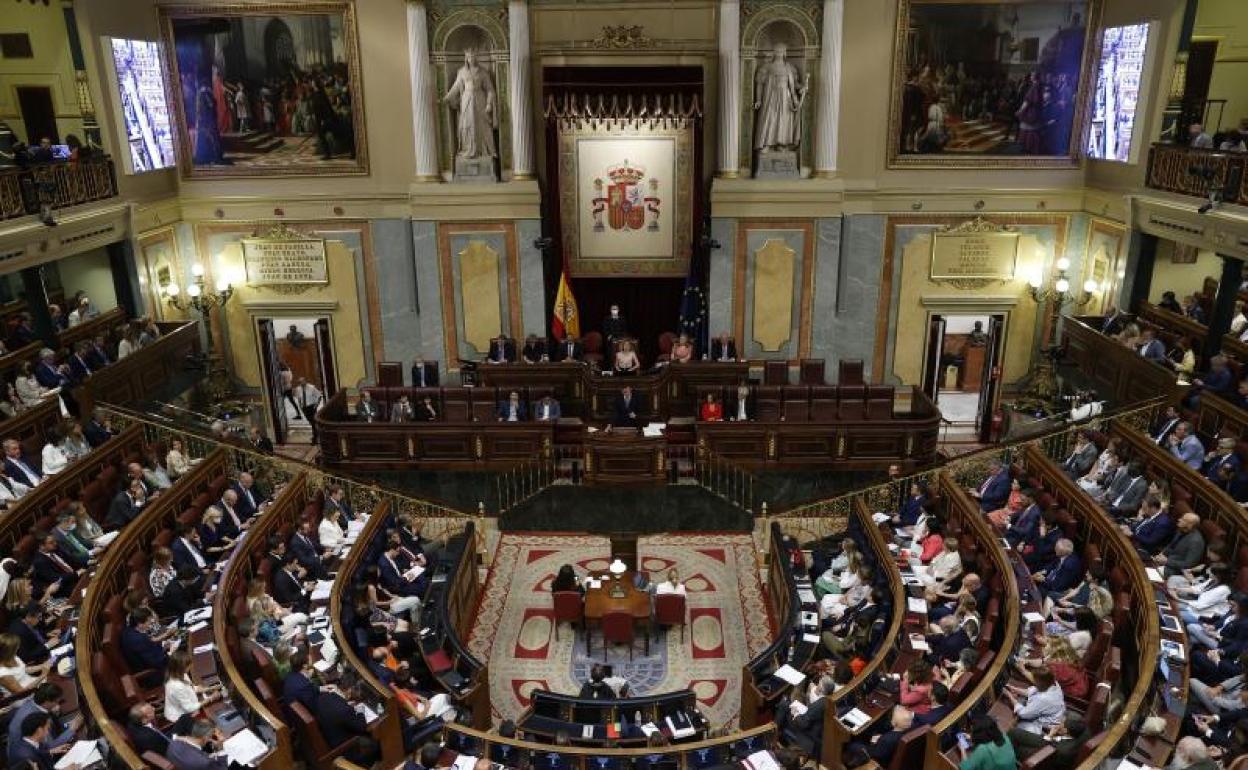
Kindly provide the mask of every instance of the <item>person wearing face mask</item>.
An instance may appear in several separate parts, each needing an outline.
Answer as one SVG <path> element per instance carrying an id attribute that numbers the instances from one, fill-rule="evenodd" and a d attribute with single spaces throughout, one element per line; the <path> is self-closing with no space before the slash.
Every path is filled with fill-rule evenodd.
<path id="1" fill-rule="evenodd" d="M 615 340 L 627 336 L 627 323 L 618 305 L 611 304 L 608 315 L 603 321 L 601 331 L 607 342 L 610 343 Z"/>

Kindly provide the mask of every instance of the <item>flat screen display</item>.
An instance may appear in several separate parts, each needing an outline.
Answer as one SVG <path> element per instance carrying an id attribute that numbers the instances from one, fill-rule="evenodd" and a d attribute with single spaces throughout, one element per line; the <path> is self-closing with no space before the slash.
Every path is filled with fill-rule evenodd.
<path id="1" fill-rule="evenodd" d="M 111 45 L 116 72 L 122 116 L 129 152 L 129 171 L 135 174 L 144 173 L 174 166 L 175 162 L 160 47 L 157 42 L 111 38 Z"/>
<path id="2" fill-rule="evenodd" d="M 1142 73 L 1149 34 L 1150 23 L 1144 23 L 1106 28 L 1104 32 L 1095 89 L 1092 94 L 1092 115 L 1087 148 L 1089 157 L 1105 160 L 1123 162 L 1130 162 L 1134 127 Z"/>

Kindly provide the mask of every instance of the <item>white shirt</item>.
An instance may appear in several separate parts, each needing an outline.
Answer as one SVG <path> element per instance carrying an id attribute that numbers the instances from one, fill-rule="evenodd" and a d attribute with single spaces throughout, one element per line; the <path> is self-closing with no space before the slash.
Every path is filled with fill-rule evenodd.
<path id="1" fill-rule="evenodd" d="M 669 581 L 665 581 L 656 585 L 656 594 L 660 595 L 669 594 L 673 594 L 686 595 L 686 589 L 682 582 L 674 585 Z"/>
<path id="2" fill-rule="evenodd" d="M 61 470 L 65 470 L 65 465 L 70 465 L 70 458 L 65 457 L 65 452 L 54 444 L 45 444 L 44 449 L 44 474 L 60 473 Z"/>
<path id="3" fill-rule="evenodd" d="M 183 538 L 182 541 L 184 545 L 195 561 L 197 566 L 201 569 L 206 566 L 206 561 L 196 546 L 191 542 Z"/>
<path id="4" fill-rule="evenodd" d="M 745 398 L 739 398 L 738 400 L 737 421 L 744 421 L 748 419 L 747 412 L 747 402 Z"/>
<path id="5" fill-rule="evenodd" d="M 126 339 L 122 339 L 119 344 L 117 357 L 119 361 L 127 357 L 137 348 L 137 344 L 133 343 Z"/>
<path id="6" fill-rule="evenodd" d="M 345 534 L 339 525 L 331 520 L 323 518 L 318 526 L 318 535 L 321 546 L 326 549 L 337 549 L 342 543 L 345 537 Z"/>
<path id="7" fill-rule="evenodd" d="M 1220 584 L 1204 591 L 1196 597 L 1188 599 L 1179 599 L 1180 603 L 1196 615 L 1201 616 L 1226 614 L 1231 608 L 1229 600 L 1231 593 L 1230 587 L 1225 584 Z"/>
<path id="8" fill-rule="evenodd" d="M 200 710 L 201 704 L 193 684 L 185 679 L 170 679 L 165 682 L 164 689 L 165 694 L 164 717 L 171 722 L 175 721 L 187 714 L 192 714 Z"/>
<path id="9" fill-rule="evenodd" d="M 14 666 L 0 666 L 0 678 L 5 678 L 10 677 L 14 678 L 20 690 L 25 690 L 30 688 L 35 683 L 36 678 L 27 673 L 26 666 L 20 657 L 14 657 Z M 0 686 L 0 690 L 5 690 L 8 695 L 12 695 L 16 693 L 8 693 L 3 686 Z"/>
<path id="10" fill-rule="evenodd" d="M 60 448 L 54 444 L 49 443 L 45 445 L 42 451 L 42 464 L 43 474 L 48 475 L 58 473 L 66 467 L 69 462 L 68 458 Z"/>
<path id="11" fill-rule="evenodd" d="M 84 320 L 85 320 L 84 313 L 80 313 L 79 309 L 74 309 L 68 316 L 68 327 L 74 327 L 78 325 Z"/>
<path id="12" fill-rule="evenodd" d="M 0 484 L 0 503 L 5 503 L 18 500 L 30 491 L 30 487 L 19 481 L 10 477 L 7 479 L 9 487 Z"/>

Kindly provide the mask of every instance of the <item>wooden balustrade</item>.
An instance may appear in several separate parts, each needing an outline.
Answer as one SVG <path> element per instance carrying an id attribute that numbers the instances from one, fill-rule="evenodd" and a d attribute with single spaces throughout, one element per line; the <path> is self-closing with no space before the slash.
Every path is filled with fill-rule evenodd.
<path id="1" fill-rule="evenodd" d="M 1236 189 L 1225 191 L 1225 202 L 1248 207 L 1248 154 L 1240 152 L 1228 152 L 1169 144 L 1156 143 L 1150 148 L 1145 182 L 1148 188 L 1206 199 L 1212 186 L 1224 190 L 1230 180 L 1238 178 L 1240 182 Z M 1197 167 L 1209 169 L 1212 173 L 1211 180 L 1190 172 Z"/>
<path id="2" fill-rule="evenodd" d="M 94 654 L 100 650 L 107 602 L 113 597 L 125 592 L 130 575 L 128 563 L 133 553 L 149 550 L 151 541 L 162 529 L 172 526 L 176 518 L 213 479 L 227 471 L 227 454 L 219 449 L 203 459 L 198 465 L 145 507 L 136 519 L 131 522 L 107 548 L 93 576 L 81 606 L 74 651 L 77 664 L 77 677 L 85 716 L 94 722 L 111 749 L 113 761 L 129 770 L 142 770 L 148 766 L 130 743 L 123 723 L 114 720 L 114 715 L 107 710 L 94 673 Z"/>
<path id="3" fill-rule="evenodd" d="M 116 197 L 118 193 L 114 164 L 110 157 L 101 157 L 72 162 L 43 163 L 24 166 L 9 166 L 0 168 L 0 221 L 39 214 L 43 204 L 53 209 L 61 209 Z"/>
<path id="4" fill-rule="evenodd" d="M 1142 358 L 1139 354 L 1100 332 L 1101 319 L 1094 317 L 1063 317 L 1062 333 L 1069 357 L 1078 365 L 1079 371 L 1105 390 L 1101 394 L 1116 404 L 1133 404 L 1161 396 L 1170 401 L 1175 400 L 1187 387 L 1179 385 L 1174 370 Z"/>
<path id="5" fill-rule="evenodd" d="M 1135 715 L 1141 712 L 1153 690 L 1156 663 L 1160 658 L 1160 625 L 1154 590 L 1141 559 L 1130 541 L 1111 518 L 1035 444 L 1023 447 L 1022 460 L 1028 474 L 1040 480 L 1044 488 L 1071 514 L 1078 529 L 1078 539 L 1082 544 L 1095 543 L 1099 548 L 1107 573 L 1117 569 L 1122 571 L 1129 600 L 1126 610 L 1128 621 L 1125 627 L 1114 628 L 1114 644 L 1122 649 L 1124 668 L 1122 681 L 1131 683 L 1121 713 Z M 1097 767 L 1133 729 L 1132 719 L 1119 719 L 1107 727 L 1103 739 L 1080 767 Z M 1132 670 L 1124 669 L 1127 663 L 1133 663 Z"/>
<path id="6" fill-rule="evenodd" d="M 58 333 L 58 346 L 63 349 L 71 348 L 78 342 L 92 339 L 97 335 L 102 334 L 112 339 L 116 326 L 127 323 L 127 316 L 124 308 L 119 306 L 104 312 L 77 325 L 66 329 Z M 74 308 L 65 308 L 64 312 L 68 314 Z"/>
<path id="7" fill-rule="evenodd" d="M 172 377 L 183 368 L 188 354 L 199 349 L 200 341 L 198 322 L 160 324 L 162 336 L 153 343 L 91 375 L 83 384 L 73 389 L 73 397 L 77 401 L 81 414 L 88 414 L 97 401 L 119 404 L 139 404 L 161 390 Z"/>

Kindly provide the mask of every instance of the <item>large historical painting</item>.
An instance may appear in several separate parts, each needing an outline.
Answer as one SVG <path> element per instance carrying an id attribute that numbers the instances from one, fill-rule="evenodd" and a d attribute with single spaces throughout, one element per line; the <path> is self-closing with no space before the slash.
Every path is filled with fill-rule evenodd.
<path id="1" fill-rule="evenodd" d="M 169 62 L 171 99 L 176 112 L 181 172 L 186 177 L 275 176 L 367 173 L 368 167 L 353 3 L 347 1 L 170 7 L 162 9 L 162 25 Z"/>
<path id="2" fill-rule="evenodd" d="M 563 246 L 568 255 L 571 274 L 587 276 L 627 275 L 644 276 L 684 275 L 688 268 L 691 241 L 692 141 L 689 126 L 625 126 L 560 125 L 560 185 Z"/>
<path id="3" fill-rule="evenodd" d="M 918 166 L 1007 167 L 1069 167 L 1077 164 L 1082 146 L 1089 78 L 1095 53 L 1100 1 L 1005 0 L 900 0 L 889 135 L 889 167 Z"/>

